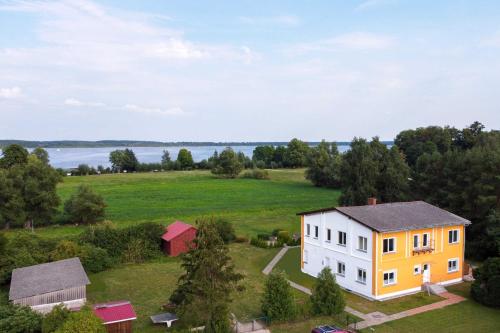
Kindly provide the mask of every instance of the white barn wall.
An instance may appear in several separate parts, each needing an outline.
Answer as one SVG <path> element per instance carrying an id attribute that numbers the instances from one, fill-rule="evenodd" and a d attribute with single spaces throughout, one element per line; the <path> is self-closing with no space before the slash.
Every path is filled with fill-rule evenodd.
<path id="1" fill-rule="evenodd" d="M 337 272 L 337 261 L 345 262 L 345 276 L 336 275 L 337 282 L 342 287 L 367 297 L 373 298 L 372 291 L 372 230 L 336 211 L 329 212 L 322 212 L 304 216 L 304 252 L 307 252 L 307 260 L 304 264 L 303 272 L 316 277 L 327 263 L 328 257 L 333 274 Z M 358 251 L 358 236 L 362 236 L 367 238 L 367 252 Z M 357 271 L 358 267 L 366 270 L 366 284 L 357 282 Z M 338 231 L 346 232 L 346 246 L 338 245 Z M 331 243 L 326 242 L 327 228 L 331 229 Z M 319 226 L 319 235 L 318 239 L 314 239 L 314 226 Z M 311 234 L 307 238 L 307 224 L 311 224 Z"/>

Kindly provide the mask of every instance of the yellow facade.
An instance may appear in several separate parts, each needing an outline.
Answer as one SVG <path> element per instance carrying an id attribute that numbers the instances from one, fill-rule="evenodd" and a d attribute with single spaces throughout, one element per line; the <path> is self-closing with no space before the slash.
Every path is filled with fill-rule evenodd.
<path id="1" fill-rule="evenodd" d="M 420 288 L 424 282 L 443 283 L 462 278 L 462 271 L 464 255 L 464 225 L 455 226 L 433 227 L 435 228 L 383 233 L 373 232 L 373 271 L 372 292 L 375 297 L 390 294 L 396 295 L 405 291 Z M 384 239 L 394 238 L 394 251 L 390 253 L 383 253 Z M 458 238 L 456 243 L 449 244 L 449 230 L 458 230 Z M 448 272 L 448 260 L 458 260 L 456 271 Z M 414 248 L 414 235 L 419 235 L 419 242 L 417 248 Z M 424 232 L 427 236 L 428 246 L 424 247 L 422 243 Z M 394 276 L 389 283 L 384 283 L 384 272 L 387 277 Z M 422 270 L 427 267 L 427 272 Z M 414 270 L 418 268 L 418 273 Z"/>

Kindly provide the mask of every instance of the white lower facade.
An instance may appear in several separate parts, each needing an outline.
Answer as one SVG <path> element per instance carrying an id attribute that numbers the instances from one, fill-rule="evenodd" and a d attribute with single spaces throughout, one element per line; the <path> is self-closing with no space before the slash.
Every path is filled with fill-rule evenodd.
<path id="1" fill-rule="evenodd" d="M 67 308 L 71 310 L 80 308 L 85 305 L 86 301 L 86 298 L 81 298 L 83 299 L 79 299 L 61 302 L 56 303 L 44 304 L 32 306 L 30 306 L 31 309 L 40 313 L 45 314 L 49 313 L 56 305 L 62 304 Z"/>

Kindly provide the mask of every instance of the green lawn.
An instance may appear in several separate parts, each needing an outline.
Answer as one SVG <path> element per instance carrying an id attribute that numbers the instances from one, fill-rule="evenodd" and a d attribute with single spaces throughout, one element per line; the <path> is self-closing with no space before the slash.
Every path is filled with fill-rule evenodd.
<path id="1" fill-rule="evenodd" d="M 363 313 L 368 313 L 378 311 L 388 314 L 392 314 L 423 305 L 433 303 L 442 299 L 443 298 L 433 295 L 428 295 L 424 293 L 419 293 L 382 302 L 378 301 L 371 301 L 357 295 L 348 292 L 344 292 L 347 305 Z M 285 255 L 276 266 L 275 269 L 282 270 L 286 272 L 290 280 L 300 284 L 309 288 L 312 288 L 315 278 L 301 272 L 300 267 L 300 248 L 291 248 Z"/>
<path id="2" fill-rule="evenodd" d="M 179 259 L 173 258 L 162 258 L 156 261 L 142 264 L 126 265 L 99 273 L 90 275 L 91 284 L 88 288 L 88 300 L 92 303 L 124 299 L 131 301 L 138 316 L 135 326 L 137 332 L 162 332 L 164 328 L 153 326 L 150 322 L 149 316 L 161 312 L 161 305 L 167 303 L 169 296 L 176 286 L 178 278 L 182 272 Z M 252 319 L 260 316 L 260 301 L 262 296 L 265 278 L 261 271 L 277 252 L 277 249 L 263 249 L 244 244 L 232 244 L 229 249 L 238 271 L 245 275 L 243 283 L 245 290 L 234 295 L 234 300 L 231 310 L 240 320 Z"/>
<path id="3" fill-rule="evenodd" d="M 279 227 L 295 232 L 300 230 L 299 219 L 295 214 L 300 211 L 335 205 L 339 195 L 339 191 L 314 187 L 311 183 L 304 179 L 304 170 L 270 170 L 271 180 L 237 179 L 217 179 L 208 171 L 199 171 L 123 174 L 75 177 L 65 177 L 63 182 L 58 187 L 58 193 L 63 201 L 69 197 L 80 184 L 87 184 L 103 196 L 107 204 L 107 218 L 121 226 L 139 223 L 143 221 L 156 221 L 167 224 L 178 218 L 192 223 L 198 218 L 204 216 L 222 216 L 233 222 L 238 233 L 244 235 L 253 235 L 259 232 L 270 231 Z M 47 228 L 38 228 L 38 233 L 50 236 L 61 236 L 78 233 L 82 228 L 71 226 L 58 226 Z"/>
<path id="4" fill-rule="evenodd" d="M 481 305 L 472 300 L 468 299 L 466 301 L 440 309 L 405 318 L 369 328 L 362 331 L 368 333 L 375 332 L 380 333 L 413 332 L 417 333 L 430 332 L 451 333 L 486 332 L 500 332 L 500 309 L 489 308 Z M 458 285 L 447 287 L 448 291 L 461 295 L 465 297 L 469 297 L 470 283 L 462 283 Z"/>

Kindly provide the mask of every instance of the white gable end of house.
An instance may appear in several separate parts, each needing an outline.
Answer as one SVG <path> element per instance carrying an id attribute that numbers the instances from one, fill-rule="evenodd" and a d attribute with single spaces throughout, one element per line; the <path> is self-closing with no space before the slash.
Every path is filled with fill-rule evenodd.
<path id="1" fill-rule="evenodd" d="M 334 274 L 339 285 L 344 288 L 361 295 L 372 298 L 372 267 L 373 233 L 371 229 L 355 221 L 336 211 L 314 213 L 304 216 L 304 263 L 302 271 L 312 276 L 316 277 L 325 266 L 329 266 Z M 316 238 L 316 229 L 318 232 Z"/>

